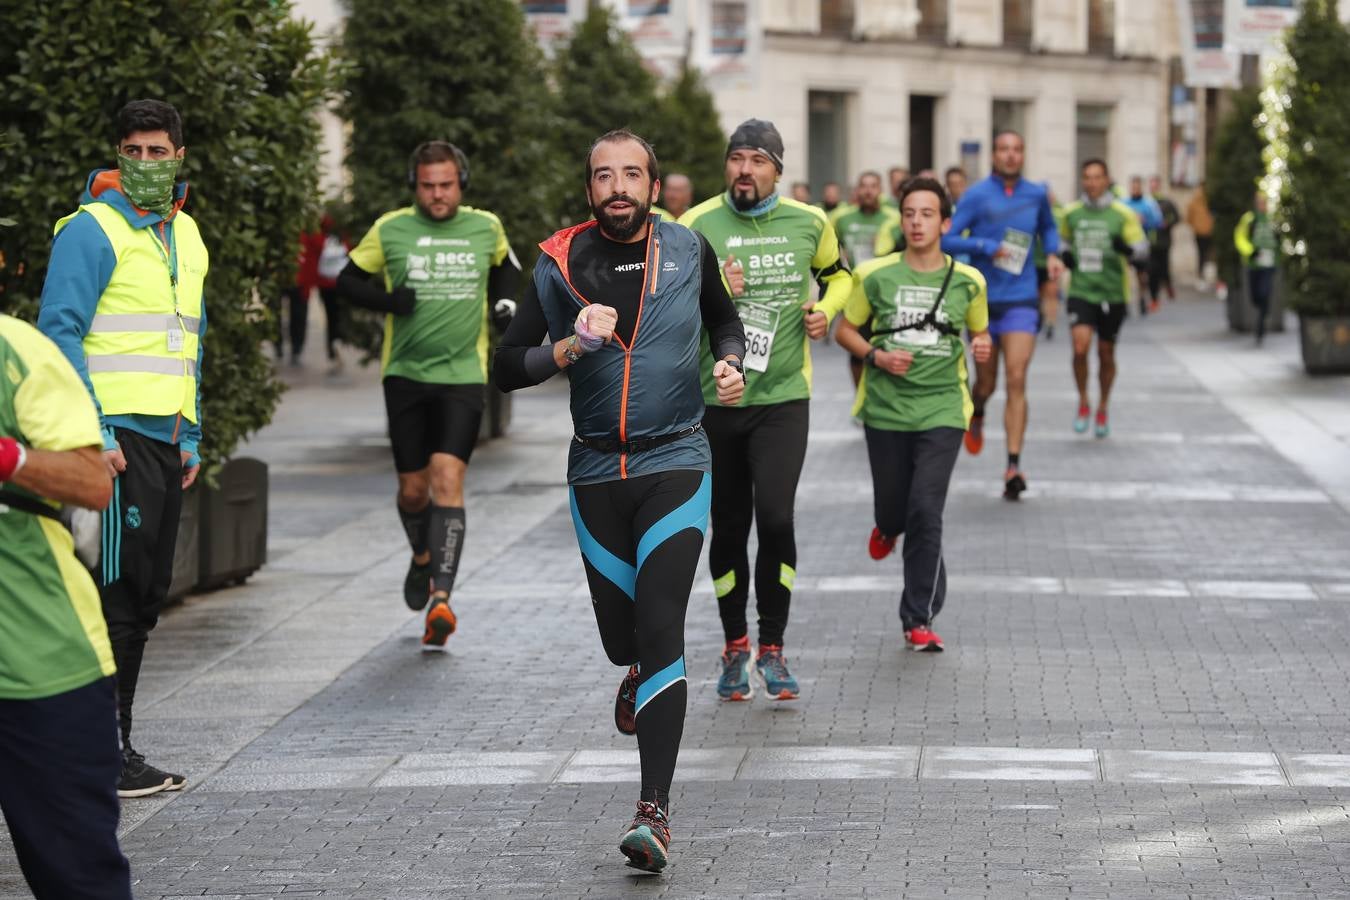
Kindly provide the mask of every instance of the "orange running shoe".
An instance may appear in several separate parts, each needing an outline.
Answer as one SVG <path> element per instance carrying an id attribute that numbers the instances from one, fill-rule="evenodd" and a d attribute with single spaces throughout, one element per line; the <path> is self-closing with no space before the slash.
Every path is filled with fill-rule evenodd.
<path id="1" fill-rule="evenodd" d="M 964 437 L 964 446 L 971 455 L 978 455 L 982 450 L 984 442 L 983 429 L 984 416 L 973 416 L 971 420 L 967 431 Z"/>
<path id="2" fill-rule="evenodd" d="M 435 648 L 444 647 L 449 636 L 457 629 L 457 618 L 450 607 L 447 596 L 435 595 L 426 616 L 424 634 L 421 641 L 424 647 Z"/>

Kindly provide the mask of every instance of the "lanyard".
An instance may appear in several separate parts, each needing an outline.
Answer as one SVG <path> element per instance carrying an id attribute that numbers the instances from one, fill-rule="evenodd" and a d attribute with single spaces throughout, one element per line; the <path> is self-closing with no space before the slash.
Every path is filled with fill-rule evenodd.
<path id="1" fill-rule="evenodd" d="M 174 300 L 174 314 L 181 319 L 179 309 L 177 268 L 178 264 L 175 239 L 173 230 L 171 226 L 163 228 L 168 242 L 168 251 L 166 252 L 162 242 L 156 237 L 153 242 L 168 271 Z M 161 224 L 168 226 L 167 221 Z"/>

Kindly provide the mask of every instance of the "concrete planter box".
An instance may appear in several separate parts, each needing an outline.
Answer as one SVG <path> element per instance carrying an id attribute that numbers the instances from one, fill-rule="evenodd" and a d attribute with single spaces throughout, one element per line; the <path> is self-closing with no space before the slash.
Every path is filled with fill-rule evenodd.
<path id="1" fill-rule="evenodd" d="M 216 489 L 200 481 L 185 494 L 175 552 L 174 575 L 170 590 L 170 599 L 180 599 L 192 591 L 204 591 L 242 582 L 265 563 L 267 540 L 268 475 L 266 464 L 255 458 L 232 459 L 221 469 Z"/>
<path id="2" fill-rule="evenodd" d="M 1250 299 L 1248 286 L 1247 271 L 1243 267 L 1228 281 L 1228 292 L 1226 306 L 1229 329 L 1238 333 L 1245 334 L 1254 333 L 1256 321 L 1256 310 Z M 1285 331 L 1284 313 L 1285 309 L 1283 270 L 1279 270 L 1276 274 L 1266 328 L 1266 333 L 1280 333 Z"/>
<path id="3" fill-rule="evenodd" d="M 1350 313 L 1340 315 L 1328 316 L 1300 314 L 1300 344 L 1305 370 L 1310 374 L 1318 375 L 1331 374 L 1350 374 Z"/>

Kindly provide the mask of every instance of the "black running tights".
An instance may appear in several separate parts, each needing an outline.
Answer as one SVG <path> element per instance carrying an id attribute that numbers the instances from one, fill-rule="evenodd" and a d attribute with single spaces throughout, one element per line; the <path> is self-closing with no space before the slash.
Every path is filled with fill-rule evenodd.
<path id="1" fill-rule="evenodd" d="M 687 696 L 684 657 L 685 616 L 706 528 L 711 492 L 711 476 L 699 471 L 677 470 L 571 488 L 571 510 L 603 646 L 612 663 L 625 667 L 638 664 L 637 733 L 641 765 L 642 799 L 666 801 L 674 773 L 685 716 Z"/>

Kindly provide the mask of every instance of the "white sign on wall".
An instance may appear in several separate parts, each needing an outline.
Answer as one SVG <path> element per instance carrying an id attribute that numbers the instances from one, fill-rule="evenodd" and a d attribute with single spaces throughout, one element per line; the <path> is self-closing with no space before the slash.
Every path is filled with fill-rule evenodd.
<path id="1" fill-rule="evenodd" d="M 1237 88 L 1240 83 L 1240 53 L 1224 45 L 1225 0 L 1186 0 L 1175 4 L 1178 16 L 1182 49 L 1183 79 L 1186 86 L 1196 88 Z"/>
<path id="2" fill-rule="evenodd" d="M 1226 0 L 1224 11 L 1224 44 L 1228 49 L 1242 53 L 1257 54 L 1268 52 L 1283 32 L 1297 20 L 1299 12 L 1296 0 Z"/>

